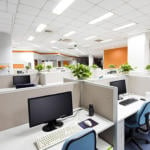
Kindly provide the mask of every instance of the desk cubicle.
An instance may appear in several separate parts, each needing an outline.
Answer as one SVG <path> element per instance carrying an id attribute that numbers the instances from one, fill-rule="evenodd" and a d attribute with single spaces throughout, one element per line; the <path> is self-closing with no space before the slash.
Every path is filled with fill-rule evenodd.
<path id="1" fill-rule="evenodd" d="M 138 101 L 130 105 L 124 106 L 120 105 L 116 97 L 117 104 L 117 122 L 115 128 L 116 133 L 113 134 L 116 134 L 116 140 L 118 141 L 117 148 L 121 150 L 124 150 L 124 120 L 128 117 L 137 112 L 145 102 L 146 101 L 139 100 L 146 95 L 146 92 L 150 92 L 150 76 L 140 75 L 119 75 L 117 76 L 112 77 L 105 79 L 107 78 L 103 78 L 98 80 L 92 80 L 87 82 L 92 83 L 96 83 L 94 84 L 109 86 L 109 83 L 112 81 L 120 80 L 125 79 L 126 82 L 127 92 L 131 94 L 128 94 L 138 99 Z M 110 130 L 106 133 L 110 133 L 111 132 Z M 150 100 L 148 97 L 146 100 Z"/>
<path id="2" fill-rule="evenodd" d="M 2 92 L 0 94 L 0 122 L 1 120 L 0 129 L 5 134 L 4 130 L 9 131 L 5 129 L 10 129 L 10 134 L 11 132 L 11 128 L 13 129 L 14 127 L 22 125 L 28 123 L 28 111 L 27 102 L 28 98 L 36 97 L 41 96 L 59 93 L 67 91 L 72 91 L 73 105 L 74 108 L 81 107 L 88 108 L 88 106 L 91 102 L 94 105 L 96 113 L 104 118 L 110 122 L 112 122 L 107 125 L 107 124 L 103 126 L 103 130 L 107 129 L 107 128 L 112 126 L 115 122 L 116 118 L 115 113 L 113 111 L 115 110 L 113 105 L 114 103 L 114 89 L 115 88 L 102 86 L 84 82 L 72 82 L 68 80 L 68 82 L 66 79 L 65 83 L 58 85 L 44 86 L 38 87 L 34 87 L 22 89 L 16 89 L 12 91 Z M 116 147 L 115 143 L 110 143 L 110 144 L 114 145 L 114 149 Z M 34 128 L 28 130 L 29 133 L 32 129 L 34 132 Z M 0 133 L 0 138 L 1 140 L 2 136 Z"/>

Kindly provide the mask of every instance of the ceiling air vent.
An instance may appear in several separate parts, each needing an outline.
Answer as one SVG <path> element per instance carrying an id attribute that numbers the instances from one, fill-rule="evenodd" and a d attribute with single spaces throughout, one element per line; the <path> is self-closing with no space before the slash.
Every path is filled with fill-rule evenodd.
<path id="1" fill-rule="evenodd" d="M 44 31 L 47 33 L 52 33 L 54 31 L 47 29 Z"/>
<path id="2" fill-rule="evenodd" d="M 71 42 L 73 40 L 71 39 L 59 39 L 60 42 Z"/>
<path id="3" fill-rule="evenodd" d="M 104 40 L 98 39 L 96 39 L 95 42 L 102 42 Z"/>

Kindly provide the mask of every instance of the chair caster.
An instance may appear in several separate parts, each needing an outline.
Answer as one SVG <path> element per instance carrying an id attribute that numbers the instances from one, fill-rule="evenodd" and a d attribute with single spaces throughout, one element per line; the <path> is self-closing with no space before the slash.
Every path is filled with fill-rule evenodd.
<path id="1" fill-rule="evenodd" d="M 150 141 L 146 140 L 145 142 L 146 144 L 150 144 Z"/>

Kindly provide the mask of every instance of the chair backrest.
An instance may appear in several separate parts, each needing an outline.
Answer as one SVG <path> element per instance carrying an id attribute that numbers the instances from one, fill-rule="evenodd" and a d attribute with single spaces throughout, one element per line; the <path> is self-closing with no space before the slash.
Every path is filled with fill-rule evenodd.
<path id="1" fill-rule="evenodd" d="M 146 123 L 145 115 L 148 113 L 150 113 L 150 101 L 149 101 L 145 103 L 144 103 L 140 110 L 138 111 L 136 117 L 138 118 L 136 118 L 139 125 L 142 126 L 140 125 L 145 125 Z M 150 120 L 150 117 L 149 118 Z"/>
<path id="2" fill-rule="evenodd" d="M 96 150 L 96 134 L 94 130 L 92 129 L 84 129 L 84 130 L 77 134 L 67 139 L 64 144 L 62 148 L 62 150 Z"/>

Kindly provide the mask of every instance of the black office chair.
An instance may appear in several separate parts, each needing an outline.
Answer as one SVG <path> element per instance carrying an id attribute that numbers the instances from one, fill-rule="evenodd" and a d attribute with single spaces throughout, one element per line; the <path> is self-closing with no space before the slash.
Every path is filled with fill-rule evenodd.
<path id="1" fill-rule="evenodd" d="M 150 102 L 145 102 L 147 103 L 144 103 L 140 110 L 135 114 L 127 119 L 126 118 L 125 124 L 127 128 L 128 126 L 129 130 L 129 136 L 126 140 L 126 144 L 127 143 L 131 141 L 141 150 L 143 150 L 140 145 L 139 145 L 137 141 L 139 141 L 137 140 L 143 141 L 147 144 L 149 144 L 150 142 L 149 140 L 145 138 L 146 139 L 142 138 L 139 138 L 134 135 L 134 131 L 140 132 L 144 132 L 147 135 L 150 130 Z"/>

